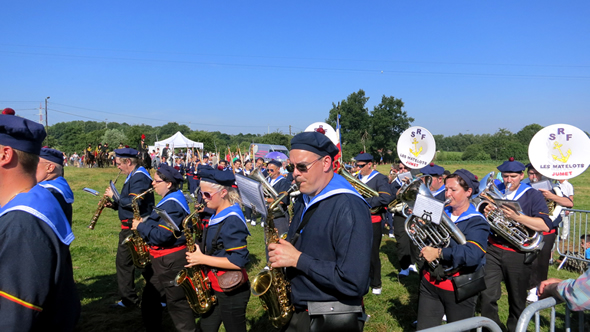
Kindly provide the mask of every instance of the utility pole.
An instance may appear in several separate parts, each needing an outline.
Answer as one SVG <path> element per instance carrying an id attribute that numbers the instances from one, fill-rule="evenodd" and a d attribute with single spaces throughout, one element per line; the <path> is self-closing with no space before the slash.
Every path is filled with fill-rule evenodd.
<path id="1" fill-rule="evenodd" d="M 289 125 L 289 135 L 292 136 L 291 129 L 291 125 Z"/>
<path id="2" fill-rule="evenodd" d="M 47 96 L 49 97 L 45 98 L 45 125 L 46 131 L 47 133 L 48 123 L 48 115 L 47 111 L 48 99 L 51 97 Z"/>
<path id="3" fill-rule="evenodd" d="M 42 124 L 43 124 L 43 112 L 42 103 L 40 103 L 39 110 L 39 123 Z"/>

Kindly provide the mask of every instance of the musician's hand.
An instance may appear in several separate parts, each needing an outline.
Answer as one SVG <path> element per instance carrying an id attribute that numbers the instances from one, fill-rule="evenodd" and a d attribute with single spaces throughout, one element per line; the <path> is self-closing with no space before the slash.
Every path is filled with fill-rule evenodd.
<path id="1" fill-rule="evenodd" d="M 109 186 L 107 189 L 106 187 L 105 194 L 103 195 L 107 196 L 112 199 L 113 197 L 113 192 Z"/>
<path id="2" fill-rule="evenodd" d="M 435 260 L 439 257 L 439 249 L 428 246 L 422 249 L 420 253 L 420 257 L 422 257 L 429 263 L 430 263 Z"/>
<path id="3" fill-rule="evenodd" d="M 543 195 L 545 199 L 551 200 L 555 200 L 556 196 L 557 198 L 558 196 L 554 194 L 550 191 L 545 189 L 538 189 Z"/>
<path id="4" fill-rule="evenodd" d="M 520 214 L 515 211 L 511 209 L 506 206 L 502 206 L 501 209 L 503 211 L 504 215 L 507 219 L 509 219 L 517 221 L 518 217 Z"/>
<path id="5" fill-rule="evenodd" d="M 112 208 L 113 206 L 112 201 L 109 200 L 104 203 L 104 207 L 108 208 Z M 97 204 L 100 204 L 100 200 L 99 203 Z"/>
<path id="6" fill-rule="evenodd" d="M 496 209 L 496 207 L 491 204 L 487 204 L 484 209 L 484 215 L 487 217 L 490 212 Z"/>
<path id="7" fill-rule="evenodd" d="M 541 299 L 552 296 L 552 292 L 556 289 L 558 283 L 562 281 L 563 280 L 555 278 L 551 278 L 541 282 L 538 288 L 537 293 L 540 299 Z"/>
<path id="8" fill-rule="evenodd" d="M 265 198 L 265 201 L 270 204 L 272 204 L 274 201 L 274 199 L 270 198 Z"/>
<path id="9" fill-rule="evenodd" d="M 133 219 L 132 224 L 132 225 L 131 229 L 133 230 L 137 230 L 138 225 L 144 220 L 141 219 Z"/>
<path id="10" fill-rule="evenodd" d="M 199 246 L 195 244 L 195 251 L 191 253 L 187 251 L 186 256 L 187 262 L 188 264 L 184 266 L 186 267 L 190 267 L 201 264 L 202 257 L 204 256 Z"/>
<path id="11" fill-rule="evenodd" d="M 300 256 L 301 252 L 296 249 L 291 243 L 280 238 L 279 243 L 271 243 L 268 248 L 269 250 L 269 262 L 271 263 L 271 267 L 275 268 L 286 267 L 296 267 Z"/>
<path id="12" fill-rule="evenodd" d="M 204 205 L 200 210 L 198 210 L 199 213 L 203 212 L 205 209 Z M 196 202 L 194 207 L 197 208 L 200 204 L 197 203 Z"/>

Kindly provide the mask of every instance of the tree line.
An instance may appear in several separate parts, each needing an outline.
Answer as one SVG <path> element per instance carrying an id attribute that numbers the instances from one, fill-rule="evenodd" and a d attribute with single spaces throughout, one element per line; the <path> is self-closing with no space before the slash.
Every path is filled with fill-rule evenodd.
<path id="1" fill-rule="evenodd" d="M 69 154 L 83 151 L 90 143 L 94 148 L 100 143 L 108 143 L 111 148 L 116 148 L 120 143 L 133 147 L 138 147 L 142 135 L 145 135 L 145 142 L 149 145 L 169 137 L 179 131 L 189 139 L 203 143 L 206 151 L 219 151 L 223 156 L 229 147 L 234 153 L 239 145 L 242 153 L 247 153 L 250 143 L 261 143 L 283 145 L 289 148 L 292 136 L 279 131 L 267 134 L 243 134 L 231 135 L 215 131 L 191 130 L 187 125 L 170 122 L 162 126 L 132 125 L 126 123 L 85 121 L 60 122 L 49 127 L 46 145 L 59 149 Z M 344 161 L 348 161 L 362 151 L 370 152 L 376 159 L 381 159 L 387 163 L 395 162 L 397 158 L 396 146 L 400 135 L 415 122 L 404 109 L 403 101 L 393 96 L 382 96 L 381 102 L 370 111 L 366 106 L 369 97 L 361 90 L 352 93 L 338 103 L 333 103 L 325 122 L 336 128 L 338 114 L 342 115 L 340 119 L 343 156 Z M 529 124 L 515 134 L 501 127 L 496 133 L 477 135 L 460 133 L 452 136 L 434 135 L 438 152 L 436 160 L 505 160 L 510 157 L 525 161 L 528 160 L 528 145 L 533 136 L 543 127 L 537 124 Z"/>

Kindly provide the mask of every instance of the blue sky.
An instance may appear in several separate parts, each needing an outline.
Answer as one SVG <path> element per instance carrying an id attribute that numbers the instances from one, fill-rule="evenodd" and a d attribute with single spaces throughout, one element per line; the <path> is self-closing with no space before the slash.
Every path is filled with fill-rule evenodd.
<path id="1" fill-rule="evenodd" d="M 433 134 L 492 133 L 503 127 L 515 132 L 528 124 L 570 123 L 590 132 L 590 1 L 201 1 L 55 1 L 5 1 L 2 6 L 3 22 L 0 28 L 0 108 L 12 107 L 22 116 L 38 120 L 38 106 L 49 95 L 49 123 L 77 120 L 113 121 L 156 126 L 172 121 L 188 125 L 193 129 L 219 131 L 231 134 L 244 133 L 289 132 L 289 124 L 296 133 L 315 121 L 324 121 L 332 105 L 362 88 L 367 94 L 369 112 L 380 102 L 383 95 L 401 98 L 409 115 L 415 118 L 414 124 L 428 128 Z"/>

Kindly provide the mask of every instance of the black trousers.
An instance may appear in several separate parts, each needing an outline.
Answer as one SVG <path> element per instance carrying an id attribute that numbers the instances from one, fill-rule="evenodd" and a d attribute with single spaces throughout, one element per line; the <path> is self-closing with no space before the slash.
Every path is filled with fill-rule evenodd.
<path id="1" fill-rule="evenodd" d="M 226 332 L 246 332 L 246 309 L 250 296 L 250 283 L 248 282 L 233 291 L 226 293 L 214 291 L 214 293 L 217 298 L 217 304 L 207 313 L 203 315 L 199 322 L 200 331 L 205 332 L 218 332 L 222 322 Z"/>
<path id="2" fill-rule="evenodd" d="M 253 218 L 253 212 L 251 208 L 247 206 L 245 206 L 244 209 L 245 218 L 249 220 L 256 220 L 256 217 Z"/>
<path id="3" fill-rule="evenodd" d="M 116 255 L 116 270 L 119 292 L 123 304 L 127 306 L 135 305 L 139 303 L 139 299 L 135 288 L 135 284 L 134 280 L 135 276 L 135 267 L 132 260 L 132 257 L 126 245 L 123 245 L 123 241 L 127 236 L 132 235 L 132 231 L 128 229 L 122 229 L 119 234 L 119 242 Z"/>
<path id="4" fill-rule="evenodd" d="M 415 263 L 418 256 L 417 249 L 415 245 L 412 242 L 405 230 L 405 222 L 406 218 L 401 215 L 394 214 L 393 220 L 394 230 L 394 234 L 396 238 L 397 246 L 397 255 L 401 270 L 402 269 L 407 269 L 410 265 Z"/>
<path id="5" fill-rule="evenodd" d="M 284 326 L 281 330 L 281 332 L 309 332 L 311 325 L 311 318 L 307 311 L 300 311 L 294 313 L 289 323 Z M 360 321 L 361 315 L 359 314 L 358 326 L 346 326 L 347 331 L 353 330 L 356 331 L 362 331 L 364 328 L 364 321 Z M 338 329 L 339 332 L 343 330 L 338 327 L 334 327 L 334 329 Z"/>
<path id="6" fill-rule="evenodd" d="M 381 221 L 376 223 L 372 223 L 373 231 L 373 240 L 371 254 L 370 270 L 369 274 L 370 278 L 370 288 L 381 288 L 382 284 L 381 279 L 381 263 L 379 255 L 381 241 L 382 239 L 382 234 Z"/>
<path id="7" fill-rule="evenodd" d="M 195 317 L 192 310 L 189 305 L 182 287 L 175 286 L 174 281 L 177 274 L 183 269 L 186 264 L 186 250 L 182 250 L 160 257 L 151 259 L 151 263 L 145 270 L 146 284 L 143 292 L 142 301 L 142 314 L 144 325 L 147 331 L 162 331 L 161 323 L 162 319 L 162 311 L 161 300 L 165 295 L 168 312 L 175 326 L 177 331 L 196 331 L 196 326 Z"/>
<path id="8" fill-rule="evenodd" d="M 551 233 L 553 234 L 544 235 L 543 242 L 544 244 L 536 259 L 532 262 L 531 267 L 532 271 L 529 285 L 529 289 L 536 287 L 543 281 L 547 279 L 548 275 L 549 262 L 551 258 L 551 253 L 555 240 L 556 240 L 557 232 Z"/>
<path id="9" fill-rule="evenodd" d="M 421 277 L 417 330 L 420 330 L 441 325 L 442 321 L 442 317 L 446 314 L 448 323 L 454 322 L 474 316 L 477 298 L 477 295 L 457 303 L 455 299 L 454 291 L 444 290 L 433 285 L 427 281 L 425 277 Z"/>
<path id="10" fill-rule="evenodd" d="M 485 275 L 485 281 L 487 288 L 481 294 L 481 315 L 490 318 L 501 327 L 503 326 L 499 319 L 497 302 L 501 296 L 501 282 L 504 281 L 508 294 L 509 310 L 509 314 L 506 326 L 509 331 L 514 331 L 518 320 L 522 312 L 526 306 L 526 300 L 531 272 L 531 264 L 524 264 L 525 254 L 501 249 L 493 245 L 489 245 L 486 256 Z"/>

